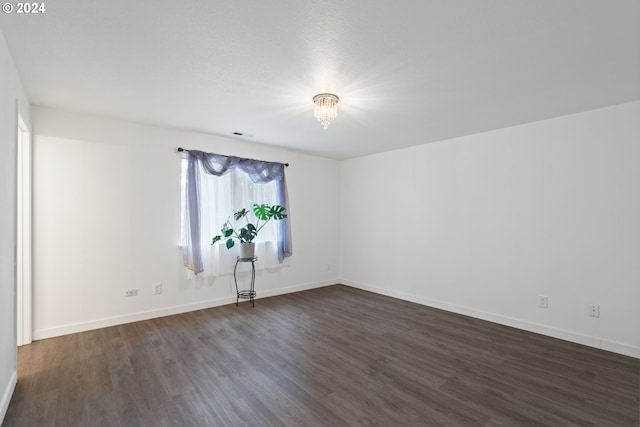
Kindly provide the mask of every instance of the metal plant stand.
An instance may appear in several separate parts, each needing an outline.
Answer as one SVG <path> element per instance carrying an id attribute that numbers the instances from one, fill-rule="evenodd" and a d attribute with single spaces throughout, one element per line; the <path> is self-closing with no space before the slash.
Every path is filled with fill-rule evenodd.
<path id="1" fill-rule="evenodd" d="M 255 307 L 255 299 L 256 295 L 255 286 L 255 262 L 257 261 L 257 257 L 249 258 L 244 258 L 238 257 L 234 269 L 234 279 L 237 295 L 236 306 L 238 306 L 239 299 L 249 299 L 253 307 Z M 242 262 L 251 262 L 251 276 L 250 289 L 239 290 L 237 281 L 237 277 L 236 273 L 238 264 Z"/>

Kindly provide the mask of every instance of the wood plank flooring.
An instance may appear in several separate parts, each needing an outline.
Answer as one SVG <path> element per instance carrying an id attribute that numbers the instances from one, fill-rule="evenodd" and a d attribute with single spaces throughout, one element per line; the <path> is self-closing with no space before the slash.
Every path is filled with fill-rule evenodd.
<path id="1" fill-rule="evenodd" d="M 630 358 L 347 287 L 338 285 L 258 300 L 254 309 L 247 303 L 226 306 L 39 341 L 19 349 L 19 380 L 2 426 L 361 426 L 639 426 L 640 360 Z"/>

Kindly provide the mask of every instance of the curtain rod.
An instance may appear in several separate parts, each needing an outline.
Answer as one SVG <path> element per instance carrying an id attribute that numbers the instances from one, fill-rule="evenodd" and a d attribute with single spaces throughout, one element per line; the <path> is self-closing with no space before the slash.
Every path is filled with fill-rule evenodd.
<path id="1" fill-rule="evenodd" d="M 186 149 L 182 148 L 183 147 L 178 147 L 177 150 L 179 152 L 187 152 L 190 150 Z M 289 163 L 284 163 L 284 164 L 287 168 L 289 165 Z M 251 160 L 257 160 L 255 159 L 248 159 Z M 258 160 L 256 161 L 260 161 L 262 160 Z"/>

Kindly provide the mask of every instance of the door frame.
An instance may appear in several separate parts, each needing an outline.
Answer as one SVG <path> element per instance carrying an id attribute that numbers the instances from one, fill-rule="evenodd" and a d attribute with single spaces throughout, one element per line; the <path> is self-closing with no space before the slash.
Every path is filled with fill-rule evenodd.
<path id="1" fill-rule="evenodd" d="M 31 127 L 18 112 L 17 119 L 16 166 L 16 311 L 17 345 L 19 346 L 31 343 L 33 326 L 32 321 L 32 173 L 32 156 L 33 148 Z"/>

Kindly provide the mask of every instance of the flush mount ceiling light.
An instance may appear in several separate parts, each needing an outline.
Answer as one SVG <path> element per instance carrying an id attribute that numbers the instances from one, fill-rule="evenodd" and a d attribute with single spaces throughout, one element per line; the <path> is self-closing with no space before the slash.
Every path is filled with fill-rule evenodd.
<path id="1" fill-rule="evenodd" d="M 324 93 L 313 96 L 313 101 L 315 105 L 314 116 L 321 122 L 325 129 L 327 129 L 328 125 L 334 120 L 337 115 L 337 104 L 340 98 L 334 94 Z"/>

